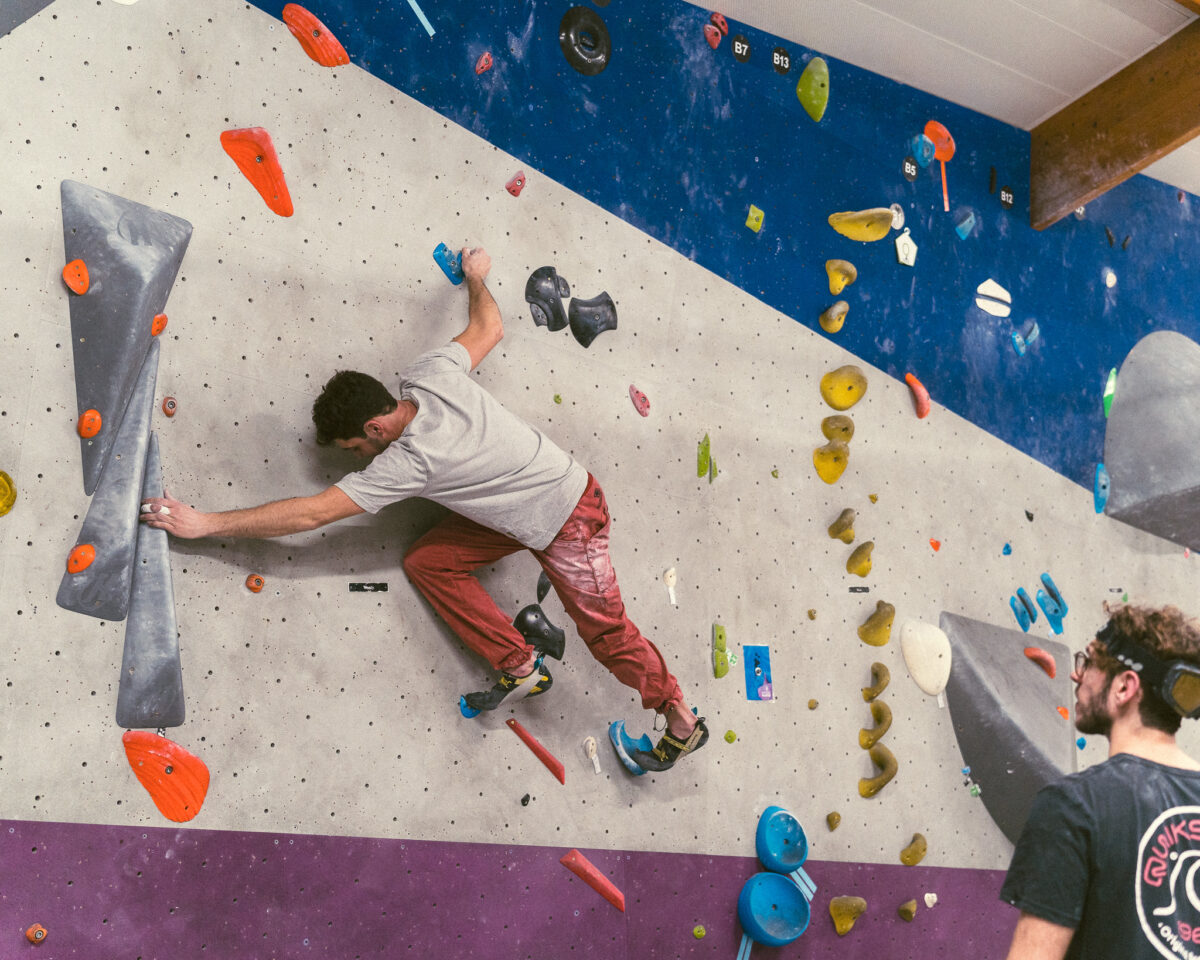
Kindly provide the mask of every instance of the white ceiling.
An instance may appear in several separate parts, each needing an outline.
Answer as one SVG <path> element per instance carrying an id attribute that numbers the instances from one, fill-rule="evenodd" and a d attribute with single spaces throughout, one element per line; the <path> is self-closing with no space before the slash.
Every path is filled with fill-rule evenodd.
<path id="1" fill-rule="evenodd" d="M 1157 45 L 1196 17 L 1173 0 L 723 0 L 720 11 L 727 17 L 880 74 L 1019 127 L 1028 130 Z M 1200 194 L 1200 142 L 1198 138 L 1145 169 L 1144 173 L 1194 194 Z M 707 10 L 713 7 L 689 0 Z"/>

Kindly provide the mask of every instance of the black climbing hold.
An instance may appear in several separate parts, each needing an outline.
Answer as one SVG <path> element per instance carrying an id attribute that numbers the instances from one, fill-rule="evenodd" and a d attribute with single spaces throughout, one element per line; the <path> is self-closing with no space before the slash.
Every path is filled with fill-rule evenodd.
<path id="1" fill-rule="evenodd" d="M 546 327 L 553 332 L 567 327 L 567 318 L 562 299 L 570 296 L 570 288 L 568 282 L 558 275 L 553 266 L 543 266 L 534 271 L 527 280 L 525 291 L 525 299 L 529 303 L 535 324 Z"/>
<path id="2" fill-rule="evenodd" d="M 1122 250 L 1127 250 L 1128 247 L 1131 241 L 1131 236 L 1127 235 L 1122 242 L 1121 247 Z"/>
<path id="3" fill-rule="evenodd" d="M 521 802 L 522 806 L 528 806 L 531 798 L 528 793 L 521 798 Z"/>
<path id="4" fill-rule="evenodd" d="M 570 301 L 568 319 L 571 330 L 577 341 L 587 348 L 600 333 L 617 328 L 617 316 L 614 302 L 606 291 L 596 297 L 587 300 L 576 297 Z"/>
<path id="5" fill-rule="evenodd" d="M 560 22 L 559 39 L 564 56 L 572 67 L 585 76 L 595 76 L 607 67 L 611 54 L 611 40 L 605 21 L 593 10 L 584 6 L 574 6 L 567 11 Z"/>
<path id="6" fill-rule="evenodd" d="M 1025 515 L 1028 521 L 1032 522 L 1034 519 L 1034 514 L 1029 511 L 1025 509 Z"/>
<path id="7" fill-rule="evenodd" d="M 1108 244 L 1111 248 L 1115 246 L 1115 237 L 1110 228 L 1105 225 L 1105 232 Z"/>
<path id="8" fill-rule="evenodd" d="M 514 619 L 513 625 L 523 637 L 537 649 L 554 658 L 561 660 L 565 646 L 565 632 L 551 623 L 547 618 L 539 605 L 531 604 L 522 609 Z"/>
<path id="9" fill-rule="evenodd" d="M 996 189 L 997 179 L 996 168 L 994 166 L 989 169 L 989 188 L 988 186 L 989 193 L 994 193 Z"/>
<path id="10" fill-rule="evenodd" d="M 551 588 L 551 584 L 548 576 L 544 569 L 539 576 L 536 590 L 537 600 L 539 604 L 547 595 Z"/>

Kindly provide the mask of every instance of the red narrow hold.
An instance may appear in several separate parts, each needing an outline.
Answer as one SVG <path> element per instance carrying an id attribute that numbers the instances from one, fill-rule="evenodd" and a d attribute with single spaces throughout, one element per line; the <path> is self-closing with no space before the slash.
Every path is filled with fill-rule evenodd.
<path id="1" fill-rule="evenodd" d="M 293 206 L 280 163 L 269 135 L 265 129 L 258 127 L 223 131 L 220 136 L 222 146 L 259 193 L 271 210 L 281 216 L 287 217 L 293 215 Z"/>
<path id="2" fill-rule="evenodd" d="M 67 571 L 72 574 L 77 574 L 88 568 L 94 560 L 96 553 L 94 545 L 90 544 L 79 544 L 70 552 L 67 562 Z"/>
<path id="3" fill-rule="evenodd" d="M 565 866 L 588 884 L 614 906 L 623 912 L 625 911 L 625 901 L 623 893 L 593 864 L 581 853 L 577 849 L 573 849 L 560 859 L 560 863 Z"/>
<path id="4" fill-rule="evenodd" d="M 82 438 L 89 439 L 97 435 L 101 430 L 103 421 L 100 412 L 94 409 L 88 409 L 81 414 L 77 423 L 77 432 Z"/>
<path id="5" fill-rule="evenodd" d="M 565 766 L 556 758 L 515 719 L 510 718 L 506 721 L 508 725 L 522 740 L 560 782 L 565 785 Z"/>
<path id="6" fill-rule="evenodd" d="M 166 313 L 160 313 L 155 316 L 152 322 L 152 329 L 151 327 L 152 336 L 158 336 L 164 330 L 167 325 L 168 319 Z"/>
<path id="7" fill-rule="evenodd" d="M 200 759 L 168 739 L 149 731 L 126 731 L 122 739 L 128 760 L 139 781 L 150 794 L 157 808 L 167 819 L 177 822 L 187 822 L 198 814 L 207 793 L 210 777 L 207 767 Z"/>
<path id="8" fill-rule="evenodd" d="M 65 266 L 62 273 L 63 279 L 70 290 L 79 295 L 86 293 L 90 285 L 89 274 L 86 265 L 82 259 L 75 259 Z"/>
<path id="9" fill-rule="evenodd" d="M 1056 665 L 1053 656 L 1043 649 L 1036 647 L 1024 647 L 1024 655 L 1043 669 L 1052 680 L 1056 675 Z"/>
<path id="10" fill-rule="evenodd" d="M 723 36 L 728 35 L 729 31 L 728 24 L 725 17 L 718 12 L 713 12 L 710 17 L 710 21 L 720 32 Z"/>
<path id="11" fill-rule="evenodd" d="M 493 58 L 489 51 L 485 51 L 477 60 L 475 66 L 475 71 L 477 75 L 481 74 L 492 68 L 493 64 Z"/>
<path id="12" fill-rule="evenodd" d="M 525 174 L 523 170 L 519 170 L 506 184 L 506 188 L 513 197 L 519 196 L 526 182 Z"/>
<path id="13" fill-rule="evenodd" d="M 639 415 L 646 418 L 649 414 L 650 402 L 644 393 L 631 384 L 629 390 L 631 399 Z"/>
<path id="14" fill-rule="evenodd" d="M 940 540 L 934 538 L 930 538 L 929 543 L 932 549 L 936 552 L 940 550 L 941 544 Z"/>
<path id="15" fill-rule="evenodd" d="M 916 413 L 919 419 L 927 417 L 931 410 L 931 401 L 928 391 L 912 373 L 906 373 L 905 380 L 912 393 Z"/>
<path id="16" fill-rule="evenodd" d="M 720 43 L 722 35 L 717 27 L 710 24 L 704 24 L 703 30 L 705 38 L 712 49 L 716 50 Z"/>
<path id="17" fill-rule="evenodd" d="M 332 67 L 348 64 L 349 58 L 343 46 L 321 21 L 307 9 L 295 3 L 289 3 L 283 8 L 282 16 L 283 21 L 311 59 L 323 66 Z"/>

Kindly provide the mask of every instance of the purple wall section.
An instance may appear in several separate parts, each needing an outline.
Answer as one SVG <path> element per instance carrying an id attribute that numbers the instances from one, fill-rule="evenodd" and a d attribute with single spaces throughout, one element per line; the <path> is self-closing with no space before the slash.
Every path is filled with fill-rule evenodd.
<path id="1" fill-rule="evenodd" d="M 740 937 L 735 905 L 742 883 L 759 868 L 755 858 L 583 850 L 626 894 L 627 912 L 621 914 L 557 862 L 566 848 L 108 826 L 0 820 L 0 958 L 132 960 L 407 957 L 425 960 L 515 960 L 735 958 Z M 812 926 L 799 940 L 784 948 L 753 947 L 755 959 L 851 957 L 989 960 L 1004 957 L 1016 913 L 996 900 L 1002 874 L 997 871 L 812 862 L 806 867 L 818 885 Z M 869 909 L 846 938 L 837 938 L 828 915 L 828 899 L 841 893 L 865 896 Z M 936 891 L 940 903 L 931 911 L 921 905 L 915 923 L 905 923 L 894 913 L 900 901 Z M 50 936 L 37 948 L 27 943 L 22 932 L 35 922 L 47 927 Z M 699 922 L 708 934 L 698 942 L 690 932 Z"/>

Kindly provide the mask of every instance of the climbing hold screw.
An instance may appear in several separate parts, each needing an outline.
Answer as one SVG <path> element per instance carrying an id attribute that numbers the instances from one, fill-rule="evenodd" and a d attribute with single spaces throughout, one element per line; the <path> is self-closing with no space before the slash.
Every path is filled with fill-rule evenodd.
<path id="1" fill-rule="evenodd" d="M 245 585 L 252 593 L 259 593 L 263 589 L 265 582 L 262 576 L 255 574 L 250 574 L 245 581 Z"/>
<path id="2" fill-rule="evenodd" d="M 168 417 L 172 417 L 175 415 L 177 408 L 177 401 L 172 397 L 165 397 L 162 403 L 162 412 Z"/>

